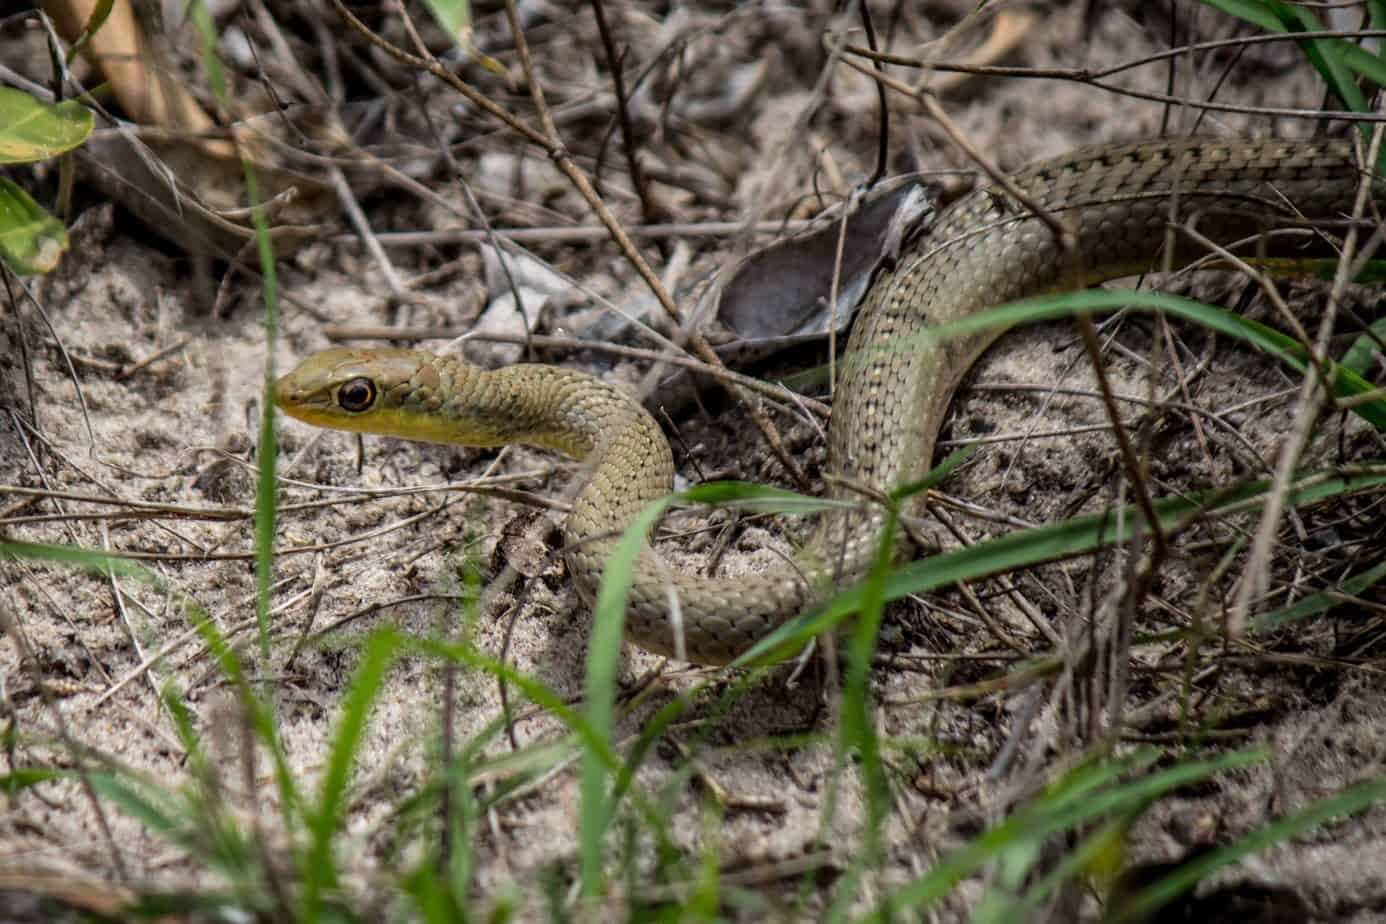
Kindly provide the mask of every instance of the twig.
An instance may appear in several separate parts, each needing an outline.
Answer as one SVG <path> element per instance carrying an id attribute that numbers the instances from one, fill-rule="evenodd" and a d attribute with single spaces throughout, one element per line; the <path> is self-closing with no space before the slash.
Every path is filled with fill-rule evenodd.
<path id="1" fill-rule="evenodd" d="M 116 372 L 114 377 L 116 381 L 122 381 L 153 364 L 183 349 L 190 341 L 192 337 L 184 336 L 173 343 L 156 351 L 148 356 L 131 364 L 120 367 Z"/>
<path id="2" fill-rule="evenodd" d="M 655 222 L 660 213 L 650 197 L 649 182 L 639 161 L 634 129 L 629 112 L 629 107 L 620 58 L 617 54 L 605 14 L 603 0 L 591 0 L 595 19 L 612 79 L 612 84 L 616 99 L 618 122 L 622 137 L 622 143 L 632 183 L 639 198 L 646 222 Z"/>
<path id="3" fill-rule="evenodd" d="M 1316 38 L 1347 38 L 1386 37 L 1386 30 L 1332 30 L 1242 37 L 1191 44 L 1179 48 L 1169 49 L 1098 71 L 1081 68 L 1042 68 L 926 62 L 916 58 L 876 52 L 860 46 L 848 45 L 842 51 L 864 59 L 901 66 L 972 75 L 1071 81 L 1088 85 L 1116 94 L 1164 104 L 1175 104 L 1201 110 L 1331 121 L 1386 122 L 1386 114 L 1333 110 L 1268 107 L 1215 103 L 1209 100 L 1140 91 L 1103 82 L 1103 78 L 1170 57 L 1196 51 L 1266 42 L 1300 42 Z M 868 76 L 872 74 L 854 61 L 844 58 L 844 62 Z"/>
<path id="4" fill-rule="evenodd" d="M 1009 176 L 967 139 L 960 129 L 939 103 L 935 94 L 926 88 L 916 89 L 887 75 L 864 67 L 853 61 L 844 59 L 844 63 L 883 85 L 917 101 L 931 118 L 935 120 L 953 143 L 997 185 L 1050 228 L 1063 251 L 1071 253 L 1077 240 L 1070 228 L 1061 220 L 1047 211 L 1039 202 L 1019 188 Z"/>
<path id="5" fill-rule="evenodd" d="M 1349 281 L 1348 271 L 1357 247 L 1358 224 L 1365 211 L 1375 179 L 1372 170 L 1363 170 L 1353 208 L 1352 219 L 1345 236 L 1341 256 L 1310 360 L 1301 386 L 1291 435 L 1282 446 L 1271 490 L 1262 514 L 1228 620 L 1226 631 L 1229 638 L 1240 638 L 1244 633 L 1252 602 L 1261 597 L 1269 587 L 1269 562 L 1293 476 L 1310 435 L 1327 401 L 1316 394 L 1321 386 L 1326 394 L 1331 394 L 1331 387 L 1325 379 L 1325 370 L 1317 358 L 1327 354 L 1344 288 Z M 1364 160 L 1365 164 L 1376 164 L 1383 133 L 1379 126 L 1373 133 Z"/>
<path id="6" fill-rule="evenodd" d="M 1096 379 L 1105 409 L 1125 468 L 1140 508 L 1155 542 L 1154 558 L 1161 561 L 1167 552 L 1167 541 L 1160 527 L 1143 469 L 1124 426 L 1103 362 L 1101 347 L 1090 314 L 1080 313 L 1074 319 L 1079 331 Z"/>
<path id="7" fill-rule="evenodd" d="M 370 226 L 369 222 L 354 195 L 341 168 L 333 164 L 328 167 L 327 172 L 335 193 L 364 247 L 381 269 L 381 273 L 392 296 L 397 299 L 407 298 L 408 294 L 394 266 Z"/>
<path id="8" fill-rule="evenodd" d="M 719 237 L 746 234 L 793 234 L 820 226 L 822 222 L 815 219 L 792 219 L 781 221 L 763 221 L 748 225 L 744 222 L 704 222 L 653 224 L 629 226 L 626 230 L 631 238 L 649 240 L 700 236 Z M 494 236 L 516 243 L 563 243 L 588 242 L 610 239 L 609 229 L 602 225 L 574 225 L 563 227 L 520 228 L 498 228 L 493 230 Z M 487 242 L 491 235 L 482 229 L 447 229 L 434 231 L 381 232 L 374 236 L 384 246 L 408 246 Z M 332 240 L 344 243 L 360 240 L 355 234 L 336 235 Z"/>
<path id="9" fill-rule="evenodd" d="M 867 188 L 873 188 L 884 176 L 888 166 L 890 113 L 884 86 L 875 83 L 880 126 L 878 131 L 876 163 L 871 175 L 865 184 Z M 857 9 L 869 46 L 875 51 L 877 42 L 868 4 L 863 2 Z M 885 67 L 879 62 L 875 62 L 874 66 L 877 71 L 883 73 Z M 834 290 L 834 304 L 836 304 L 836 294 Z"/>

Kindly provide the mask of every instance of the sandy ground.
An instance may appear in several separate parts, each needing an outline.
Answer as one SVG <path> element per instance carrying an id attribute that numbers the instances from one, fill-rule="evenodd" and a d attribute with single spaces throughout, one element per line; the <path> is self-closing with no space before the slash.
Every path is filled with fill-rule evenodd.
<path id="1" fill-rule="evenodd" d="M 252 558 L 255 448 L 267 351 L 256 289 L 241 276 L 209 316 L 185 257 L 96 205 L 80 219 L 65 264 L 0 312 L 0 536 L 132 554 L 171 588 L 212 615 L 248 661 L 256 658 Z M 524 506 L 445 489 L 488 474 L 540 495 L 559 497 L 575 468 L 538 450 L 477 451 L 323 433 L 289 421 L 280 425 L 281 512 L 272 598 L 274 699 L 287 755 L 308 780 L 318 773 L 361 638 L 381 624 L 419 635 L 451 630 L 467 561 L 494 576 L 508 560 L 498 541 L 534 517 Z M 170 595 L 128 579 L 0 560 L 0 608 L 13 625 L 0 650 L 0 713 L 19 734 L 0 767 L 72 763 L 60 736 L 167 783 L 187 779 L 186 756 L 156 692 L 168 683 L 182 691 L 234 798 L 243 800 L 234 695 Z M 1222 662 L 1199 684 L 1198 716 L 1225 731 L 1225 747 L 1264 746 L 1269 761 L 1159 803 L 1133 834 L 1133 861 L 1177 859 L 1200 823 L 1230 839 L 1358 781 L 1386 774 L 1386 698 L 1380 685 L 1381 640 L 1346 651 L 1337 644 L 1371 618 L 1365 609 L 1310 622 Z M 882 733 L 938 743 L 895 766 L 898 804 L 885 833 L 891 862 L 873 888 L 904 882 L 1062 764 L 1046 694 L 1034 689 L 970 704 L 918 702 L 931 689 L 989 678 L 1014 660 L 960 593 L 895 606 L 886 635 L 895 657 L 874 673 Z M 984 357 L 955 404 L 947 440 L 989 439 L 943 490 L 971 507 L 949 514 L 973 540 L 1113 504 L 1117 456 L 1081 345 L 1069 324 L 1015 332 Z M 807 131 L 797 120 L 810 101 L 820 16 L 769 7 L 734 19 L 699 10 L 688 55 L 731 69 L 768 59 L 769 75 L 741 112 L 697 131 L 692 167 L 726 177 L 721 205 L 657 183 L 682 218 L 780 216 L 795 196 L 869 173 L 875 121 L 867 83 L 843 69 Z M 862 812 L 850 777 L 834 823 L 821 821 L 834 760 L 829 746 L 740 750 L 747 739 L 830 728 L 823 694 L 775 674 L 717 716 L 715 684 L 691 711 L 714 722 L 674 733 L 705 754 L 700 765 L 733 797 L 719 833 L 725 869 L 766 869 L 854 839 Z M 1308 122 L 1170 109 L 1076 83 L 976 77 L 949 91 L 944 103 L 969 138 L 1007 169 L 1082 144 L 1172 133 L 1306 135 Z M 1268 360 L 1181 326 L 1194 414 L 1170 411 L 1156 429 L 1152 478 L 1164 494 L 1200 490 L 1272 464 L 1292 411 L 1296 377 Z M 467 325 L 485 296 L 474 248 L 391 248 L 397 268 L 409 278 L 461 259 L 406 305 L 390 298 L 379 267 L 357 244 L 327 238 L 285 260 L 282 335 L 271 351 L 280 371 L 329 342 L 323 325 Z M 343 858 L 367 881 L 386 859 L 392 808 L 426 778 L 438 731 L 444 677 L 435 663 L 415 656 L 394 669 L 368 730 Z M 1219 879 L 1290 890 L 1321 920 L 1386 921 L 1386 808 L 1259 854 Z M 581 692 L 589 615 L 560 567 L 517 583 L 471 628 L 477 645 L 573 698 Z M 481 897 L 556 865 L 572 876 L 578 773 L 569 767 L 496 811 L 478 842 Z M 54 783 L 2 803 L 0 865 L 113 875 L 112 852 L 78 786 Z M 1007 64 L 1096 69 L 1165 48 L 1165 22 L 1134 19 L 1134 4 L 1044 6 Z M 678 419 L 681 474 L 784 481 L 738 411 Z M 1108 554 L 1011 576 L 1024 604 L 1067 633 L 1092 614 L 1090 595 L 1119 579 L 1124 559 Z M 1284 48 L 1251 50 L 1218 92 L 1220 102 L 1316 107 L 1320 85 Z M 1142 631 L 1186 625 L 1204 579 L 1235 533 L 1211 528 L 1162 573 Z M 628 309 L 649 302 L 636 277 L 606 243 L 539 247 L 557 268 Z M 1178 393 L 1168 374 L 1149 382 L 1152 323 L 1128 318 L 1103 327 L 1112 388 L 1124 396 Z M 111 810 L 111 835 L 128 870 L 140 880 L 185 887 L 196 873 L 173 846 Z M 532 186 L 511 199 L 481 182 L 497 221 L 588 220 L 569 192 L 549 189 L 544 158 L 531 152 Z M 897 101 L 891 141 L 893 171 L 966 166 L 933 124 Z M 590 29 L 535 31 L 549 65 L 579 86 L 602 86 L 590 63 L 596 39 Z M 1353 417 L 1325 418 L 1308 464 L 1381 458 L 1382 446 Z M 378 186 L 363 197 L 375 230 L 417 230 L 452 222 L 442 211 Z M 457 735 L 468 741 L 501 713 L 496 682 L 467 672 L 458 681 Z M 1310 544 L 1373 535 L 1368 509 L 1308 513 L 1284 534 Z M 1014 599 L 990 582 L 976 587 L 992 618 L 1028 653 L 1049 650 Z M 1147 647 L 1138 656 L 1129 709 L 1148 702 L 1177 678 L 1181 654 Z M 791 548 L 781 527 L 753 525 L 731 538 L 725 574 L 773 560 L 766 543 Z M 1332 566 L 1304 567 L 1291 547 L 1275 576 L 1308 591 L 1370 559 L 1360 540 Z M 623 738 L 704 673 L 672 664 L 620 727 Z M 677 788 L 675 838 L 692 852 L 703 837 L 704 784 Z M 689 304 L 731 246 L 695 239 L 679 291 Z M 969 6 L 961 1 L 899 25 L 892 48 L 906 54 Z M 1213 54 L 1180 71 L 1178 93 L 1206 97 L 1228 61 Z M 583 297 L 547 313 L 545 331 L 579 331 L 603 312 Z M 816 433 L 784 413 L 775 417 L 817 476 L 825 455 Z M 670 23 L 632 11 L 624 40 L 649 57 Z M 1170 742 L 1179 716 L 1167 703 L 1132 729 L 1132 740 Z M 1241 282 L 1207 277 L 1165 288 L 1235 302 Z M 526 710 L 513 731 L 521 745 L 558 734 L 554 718 Z M 651 758 L 640 782 L 654 792 L 682 761 L 672 744 Z M 557 356 L 619 381 L 639 383 L 643 366 Z M 1195 40 L 1230 36 L 1228 24 L 1204 10 L 1183 24 Z M 1120 84 L 1164 93 L 1166 71 L 1152 66 L 1120 76 Z M 659 666 L 659 659 L 630 648 L 621 669 L 628 682 Z M 971 885 L 950 899 L 939 919 L 957 920 L 979 892 Z M 623 172 L 612 196 L 625 220 L 639 219 Z M 1306 284 L 1286 289 L 1311 318 L 1322 292 Z M 798 888 L 770 878 L 756 887 L 772 905 Z M 1026 741 L 999 776 L 990 772 L 1015 734 Z M 701 535 L 681 557 L 697 566 L 714 542 Z M 464 147 L 461 166 L 481 177 L 481 146 Z M 125 376 L 120 370 L 175 344 L 177 349 Z M 136 503 L 193 508 L 151 516 Z M 676 149 L 656 133 L 665 168 Z"/>

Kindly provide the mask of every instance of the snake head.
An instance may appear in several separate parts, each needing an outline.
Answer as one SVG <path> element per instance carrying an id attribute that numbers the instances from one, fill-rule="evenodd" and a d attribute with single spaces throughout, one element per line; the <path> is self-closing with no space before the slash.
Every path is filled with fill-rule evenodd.
<path id="1" fill-rule="evenodd" d="M 444 384 L 439 359 L 431 354 L 401 349 L 377 348 L 334 348 L 315 353 L 278 380 L 275 389 L 275 404 L 289 416 L 313 425 L 335 429 L 437 442 L 455 442 L 456 433 L 444 428 L 437 412 Z"/>

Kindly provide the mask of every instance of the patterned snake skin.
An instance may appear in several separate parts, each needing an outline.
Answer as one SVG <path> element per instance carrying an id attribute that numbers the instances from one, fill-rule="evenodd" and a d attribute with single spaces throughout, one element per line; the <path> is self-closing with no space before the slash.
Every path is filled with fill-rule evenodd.
<path id="1" fill-rule="evenodd" d="M 1184 140 L 1086 148 L 1029 167 L 1013 177 L 1015 184 L 1076 234 L 1076 248 L 1065 254 L 1048 226 L 998 187 L 979 189 L 958 200 L 875 281 L 851 334 L 830 426 L 830 471 L 851 483 L 883 490 L 924 477 L 947 405 L 968 368 L 1002 330 L 919 346 L 908 339 L 925 328 L 1017 299 L 1190 262 L 1203 252 L 1167 230 L 1172 219 L 1225 246 L 1275 227 L 1342 224 L 1350 214 L 1362 177 L 1348 141 L 1262 142 Z M 584 596 L 591 600 L 616 537 L 646 504 L 672 490 L 674 467 L 669 446 L 657 423 L 631 397 L 586 374 L 544 365 L 517 365 L 488 372 L 434 354 L 394 349 L 334 349 L 315 354 L 278 382 L 276 401 L 286 413 L 314 425 L 436 442 L 488 446 L 524 441 L 590 461 L 591 474 L 565 524 L 569 560 Z M 700 577 L 675 571 L 647 547 L 637 561 L 627 612 L 627 637 L 645 648 L 702 663 L 723 664 L 833 590 L 866 574 L 885 514 L 877 508 L 824 513 L 813 539 L 795 562 L 767 573 L 730 579 Z M 1285 255 L 1285 245 L 1272 241 L 1254 253 Z M 1386 200 L 1379 180 L 1373 180 L 1373 200 Z M 1173 255 L 1163 254 L 1167 239 L 1179 242 Z"/>

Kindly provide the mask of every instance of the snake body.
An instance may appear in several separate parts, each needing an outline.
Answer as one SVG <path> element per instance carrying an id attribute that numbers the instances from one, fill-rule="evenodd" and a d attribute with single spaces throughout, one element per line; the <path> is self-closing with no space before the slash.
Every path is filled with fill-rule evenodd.
<path id="1" fill-rule="evenodd" d="M 829 465 L 837 481 L 885 491 L 925 475 L 947 405 L 965 373 L 1001 330 L 917 346 L 907 341 L 926 327 L 964 318 L 990 306 L 1168 266 L 1178 268 L 1205 252 L 1169 229 L 1173 222 L 1189 224 L 1220 246 L 1244 240 L 1274 227 L 1343 223 L 1350 214 L 1362 178 L 1349 142 L 1264 142 L 1184 140 L 1085 148 L 1030 166 L 1011 178 L 1017 188 L 1072 231 L 1075 246 L 1065 251 L 1048 225 L 999 186 L 978 189 L 955 202 L 876 279 L 854 325 L 831 419 Z M 289 415 L 318 426 L 442 443 L 491 446 L 523 441 L 588 461 L 590 473 L 564 526 L 571 567 L 583 595 L 591 600 L 616 537 L 645 505 L 673 489 L 672 453 L 658 425 L 634 399 L 589 375 L 548 365 L 523 364 L 487 371 L 447 357 L 409 350 L 337 348 L 314 354 L 278 382 L 276 402 Z M 832 590 L 865 574 L 877 548 L 885 513 L 872 506 L 823 514 L 811 542 L 795 562 L 766 573 L 727 580 L 677 572 L 647 547 L 637 560 L 627 608 L 626 637 L 647 649 L 709 664 L 726 663 Z M 1285 244 L 1260 242 L 1258 254 L 1283 256 Z M 1378 180 L 1373 180 L 1373 198 L 1383 198 Z"/>

